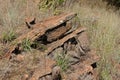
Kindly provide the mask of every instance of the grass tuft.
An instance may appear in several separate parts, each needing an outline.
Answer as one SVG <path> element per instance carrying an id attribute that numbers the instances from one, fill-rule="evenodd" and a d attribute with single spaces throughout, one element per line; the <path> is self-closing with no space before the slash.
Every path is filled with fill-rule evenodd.
<path id="1" fill-rule="evenodd" d="M 22 42 L 22 45 L 21 46 L 24 51 L 31 51 L 31 46 L 32 44 L 30 40 L 26 38 L 26 40 L 25 38 Z"/>
<path id="2" fill-rule="evenodd" d="M 69 61 L 66 55 L 64 54 L 59 54 L 58 56 L 57 54 L 56 61 L 57 65 L 61 67 L 60 68 L 63 70 L 61 71 L 66 71 L 69 67 L 68 62 L 69 64 Z"/>
<path id="3" fill-rule="evenodd" d="M 13 30 L 9 30 L 11 31 L 5 32 L 2 34 L 2 41 L 3 43 L 7 43 L 13 41 L 16 37 L 16 35 L 14 31 Z"/>
<path id="4" fill-rule="evenodd" d="M 42 0 L 39 4 L 39 9 L 43 10 L 50 9 L 55 9 L 64 3 L 65 0 Z"/>

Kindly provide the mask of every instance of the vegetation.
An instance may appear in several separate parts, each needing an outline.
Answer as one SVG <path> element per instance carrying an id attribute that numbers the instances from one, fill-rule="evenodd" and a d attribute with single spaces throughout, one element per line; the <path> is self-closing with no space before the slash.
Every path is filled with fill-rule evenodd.
<path id="1" fill-rule="evenodd" d="M 101 8 L 97 7 L 96 9 L 96 7 L 92 9 L 87 7 L 87 9 L 85 6 L 85 9 L 80 8 L 79 15 L 80 21 L 81 19 L 81 24 L 88 27 L 89 30 L 88 30 L 90 34 L 89 33 L 91 43 L 91 47 L 94 49 L 96 49 L 97 53 L 97 54 L 101 56 L 101 59 L 99 63 L 98 64 L 99 71 L 100 73 L 99 78 L 100 76 L 100 80 L 112 80 L 112 74 L 110 73 L 116 74 L 113 71 L 115 70 L 114 65 L 111 64 L 114 64 L 110 61 L 113 59 L 113 54 L 115 59 L 115 57 L 118 57 L 116 56 L 120 57 L 120 56 L 116 55 L 116 53 L 119 53 L 118 47 L 115 46 L 119 46 L 116 42 L 116 40 L 120 37 L 119 32 L 119 15 L 113 11 L 111 10 L 106 10 L 106 6 L 105 8 Z M 116 62 L 119 63 L 119 61 Z"/>
<path id="2" fill-rule="evenodd" d="M 55 9 L 59 6 L 62 5 L 65 0 L 42 0 L 39 5 L 39 8 L 42 9 Z"/>
<path id="3" fill-rule="evenodd" d="M 112 7 L 111 6 L 108 10 L 107 4 L 118 5 L 119 8 L 120 0 L 79 0 L 81 1 L 75 0 L 40 0 L 39 6 L 36 7 L 36 4 L 33 3 L 32 0 L 29 3 L 29 4 L 23 0 L 14 0 L 13 1 L 13 3 L 9 2 L 13 0 L 7 0 L 2 1 L 2 0 L 0 2 L 1 9 L 0 7 L 0 26 L 3 37 L 2 38 L 4 42 L 8 42 L 11 41 L 16 38 L 16 34 L 11 30 L 7 32 L 6 31 L 10 29 L 17 29 L 20 25 L 24 24 L 23 22 L 24 18 L 30 16 L 34 16 L 38 18 L 39 20 L 44 19 L 44 18 L 50 16 L 48 15 L 57 14 L 63 12 L 76 12 L 78 15 L 76 21 L 76 26 L 79 22 L 80 26 L 85 26 L 88 28 L 89 36 L 90 36 L 91 48 L 95 49 L 97 52 L 97 54 L 101 56 L 101 59 L 97 65 L 98 65 L 99 70 L 99 74 L 100 80 L 112 80 L 112 76 L 119 74 L 120 74 L 120 72 L 118 72 L 116 67 L 115 64 L 119 64 L 120 62 L 120 44 L 119 46 L 120 40 L 119 27 L 120 23 L 120 19 L 119 10 L 115 12 L 115 9 Z M 67 70 L 68 66 L 68 61 L 65 56 L 66 55 L 58 55 L 56 59 L 58 65 L 62 68 L 63 71 Z M 29 39 L 25 39 L 24 41 L 23 39 L 22 47 L 24 50 L 29 51 L 31 50 L 31 43 Z M 69 6 L 68 8 L 67 4 L 73 5 L 71 6 L 73 7 Z M 102 1 L 110 1 L 107 3 Z M 49 10 L 49 14 L 45 11 Z M 41 48 L 45 49 L 42 45 L 42 47 L 40 46 Z M 66 3 L 66 5 L 63 5 L 63 3 Z M 54 12 L 53 10 L 54 8 Z"/>
<path id="4" fill-rule="evenodd" d="M 2 42 L 6 43 L 9 42 L 10 42 L 16 38 L 16 35 L 14 31 L 13 30 L 9 30 L 11 31 L 5 32 L 2 34 Z"/>
<path id="5" fill-rule="evenodd" d="M 47 49 L 45 45 L 42 44 L 38 41 L 34 41 L 31 46 L 34 48 L 39 49 L 42 51 L 45 51 Z"/>
<path id="6" fill-rule="evenodd" d="M 60 66 L 61 70 L 62 68 L 62 71 L 66 71 L 69 67 L 68 63 L 69 65 L 69 62 L 68 57 L 64 54 L 60 53 L 62 54 L 57 55 L 56 60 L 57 65 Z"/>
<path id="7" fill-rule="evenodd" d="M 27 51 L 31 51 L 31 46 L 32 44 L 30 40 L 26 38 L 27 39 L 24 39 L 21 45 L 23 50 Z"/>

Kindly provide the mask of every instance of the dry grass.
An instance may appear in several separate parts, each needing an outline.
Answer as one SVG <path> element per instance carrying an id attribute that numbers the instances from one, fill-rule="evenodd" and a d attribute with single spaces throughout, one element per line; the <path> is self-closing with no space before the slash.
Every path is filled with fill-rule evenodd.
<path id="1" fill-rule="evenodd" d="M 119 24 L 120 18 L 120 16 L 118 14 L 111 10 L 106 10 L 106 7 L 102 8 L 97 7 L 91 8 L 90 8 L 87 6 L 80 6 L 82 7 L 77 6 L 74 8 L 72 9 L 77 9 L 77 11 L 75 12 L 79 13 L 78 17 L 79 17 L 81 25 L 84 26 L 88 27 L 88 30 L 90 34 L 91 47 L 97 50 L 97 54 L 101 56 L 101 59 L 98 65 L 98 66 L 100 73 L 100 80 L 113 80 L 112 78 L 113 74 L 116 74 L 116 69 L 112 67 L 114 67 L 114 66 L 112 62 L 111 63 L 111 59 L 116 59 L 116 57 L 118 61 L 115 63 L 119 64 L 119 62 L 118 58 L 120 57 L 119 54 L 120 50 L 119 52 L 119 44 L 116 43 L 116 40 L 120 41 L 119 40 L 119 36 L 120 38 L 119 31 L 120 31 L 119 28 L 120 22 Z M 120 78 L 120 75 L 118 75 L 119 76 Z M 119 79 L 118 77 L 117 79 Z"/>
<path id="2" fill-rule="evenodd" d="M 42 19 L 46 17 L 48 17 L 46 16 L 51 14 L 46 14 L 44 13 L 43 15 L 43 12 L 40 12 L 38 7 L 37 4 L 36 5 L 33 1 L 23 0 L 3 0 L 5 1 L 1 0 L 0 1 L 0 28 L 2 28 L 2 31 L 10 30 L 11 28 L 15 30 L 20 27 L 20 26 L 24 24 L 25 18 L 32 17 L 30 16 L 37 17 L 38 20 Z"/>
<path id="3" fill-rule="evenodd" d="M 84 26 L 88 27 L 89 37 L 90 35 L 91 48 L 95 49 L 97 52 L 97 54 L 101 56 L 101 59 L 99 63 L 98 64 L 99 71 L 100 75 L 99 76 L 100 80 L 113 80 L 113 76 L 115 79 L 118 79 L 120 78 L 120 74 L 117 68 L 114 67 L 116 66 L 114 65 L 119 64 L 120 60 L 120 51 L 119 49 L 120 47 L 118 43 L 119 43 L 120 39 L 119 30 L 120 32 L 119 24 L 120 26 L 119 20 L 120 22 L 120 17 L 118 13 L 113 10 L 115 9 L 111 8 L 109 10 L 107 6 L 106 8 L 106 3 L 104 3 L 101 1 L 99 2 L 95 0 L 94 3 L 91 4 L 90 1 L 85 2 L 86 0 L 81 1 L 81 6 L 75 3 L 75 4 L 76 5 L 71 8 L 66 8 L 65 11 L 67 11 L 72 12 L 70 11 L 77 12 L 78 14 L 78 19 L 81 25 Z M 118 76 L 115 78 L 115 73 Z M 96 5 L 92 5 L 95 4 L 96 2 Z"/>
<path id="4" fill-rule="evenodd" d="M 45 18 L 49 16 L 54 14 L 56 10 L 60 10 L 60 12 L 74 12 L 78 13 L 77 20 L 83 26 L 84 26 L 88 27 L 88 31 L 90 35 L 91 47 L 92 48 L 94 48 L 97 52 L 97 54 L 101 56 L 101 59 L 99 63 L 98 62 L 98 66 L 100 73 L 100 80 L 112 80 L 112 75 L 113 77 L 116 73 L 119 77 L 120 75 L 119 71 L 117 71 L 115 65 L 113 64 L 118 64 L 120 61 L 120 47 L 118 43 L 120 42 L 119 25 L 120 25 L 119 20 L 120 22 L 120 16 L 115 12 L 111 9 L 107 10 L 106 5 L 106 3 L 103 3 L 102 0 L 100 0 L 98 3 L 98 0 L 88 1 L 90 0 L 80 0 L 79 4 L 75 2 L 71 4 L 72 5 L 68 7 L 68 5 L 70 2 L 70 0 L 68 0 L 68 2 L 60 8 L 56 9 L 55 11 L 53 10 L 50 11 L 50 10 L 43 12 L 40 11 L 38 6 L 31 1 L 28 2 L 24 0 L 0 0 L 0 31 L 3 32 L 4 32 L 11 29 L 11 28 L 14 29 L 19 28 L 17 27 L 23 24 L 24 24 L 24 20 L 26 17 L 33 16 L 37 17 L 40 20 Z M 5 68 L 8 69 L 9 65 L 3 63 L 3 66 L 0 66 L 1 68 Z M 14 1 L 15 2 L 10 2 L 10 1 Z M 2 76 L 1 74 L 0 77 Z M 49 15 L 48 13 L 49 11 Z M 0 34 L 2 34 L 1 32 Z M 72 3 L 72 0 L 71 1 Z M 114 62 L 116 63 L 113 63 Z"/>

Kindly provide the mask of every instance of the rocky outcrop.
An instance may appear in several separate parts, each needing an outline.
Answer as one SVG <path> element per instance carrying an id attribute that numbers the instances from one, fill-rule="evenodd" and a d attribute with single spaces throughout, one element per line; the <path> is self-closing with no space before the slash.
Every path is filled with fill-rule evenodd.
<path id="1" fill-rule="evenodd" d="M 27 33 L 20 36 L 12 42 L 11 43 L 7 52 L 2 58 L 1 56 L 2 59 L 7 57 L 10 59 L 12 59 L 14 57 L 10 56 L 15 53 L 16 57 L 17 58 L 14 58 L 17 62 L 20 62 L 25 60 L 25 56 L 21 55 L 21 53 L 17 54 L 16 53 L 17 53 L 16 50 L 22 52 L 22 48 L 21 45 L 23 40 L 27 38 L 28 39 L 32 42 L 31 47 L 34 45 L 35 47 L 32 48 L 36 49 L 37 45 L 38 45 L 42 48 L 45 48 L 44 51 L 40 50 L 40 54 L 43 54 L 43 56 L 38 58 L 42 58 L 41 61 L 43 63 L 32 69 L 32 73 L 30 73 L 24 74 L 21 80 L 96 80 L 95 70 L 97 67 L 96 63 L 98 62 L 99 58 L 99 56 L 97 56 L 95 51 L 90 48 L 90 44 L 88 35 L 87 34 L 87 28 L 79 26 L 74 30 L 72 30 L 72 26 L 69 20 L 70 20 L 76 16 L 76 13 L 65 13 L 58 16 L 54 16 L 38 23 L 35 22 L 36 18 L 32 18 L 26 19 L 26 26 L 30 29 Z M 33 44 L 36 40 L 37 44 Z M 61 69 L 64 68 L 65 72 Z M 44 60 L 42 57 L 44 56 Z M 57 54 L 57 59 L 56 57 Z"/>

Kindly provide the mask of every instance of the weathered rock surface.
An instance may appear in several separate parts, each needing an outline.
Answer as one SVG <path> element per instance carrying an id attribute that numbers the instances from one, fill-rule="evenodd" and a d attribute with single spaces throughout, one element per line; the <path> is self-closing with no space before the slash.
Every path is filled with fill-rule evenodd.
<path id="1" fill-rule="evenodd" d="M 79 40 L 80 45 L 84 52 L 85 51 L 86 52 L 90 50 L 90 43 L 88 37 L 87 31 L 85 31 L 83 32 L 77 36 L 78 42 Z"/>
<path id="2" fill-rule="evenodd" d="M 54 41 L 60 38 L 65 35 L 65 33 L 71 29 L 73 27 L 69 24 L 71 23 L 64 23 L 66 24 L 59 25 L 58 28 L 53 29 L 53 30 L 46 33 L 47 41 L 50 42 Z"/>
<path id="3" fill-rule="evenodd" d="M 22 35 L 16 39 L 11 43 L 7 52 L 4 57 L 6 57 L 10 58 L 11 54 L 15 49 L 16 47 L 20 47 L 20 45 L 25 38 L 26 40 L 26 38 L 30 40 L 30 41 L 34 41 L 35 40 L 44 34 L 45 34 L 46 31 L 50 29 L 54 28 L 60 25 L 65 23 L 77 15 L 74 13 L 70 13 L 68 14 L 62 14 L 58 16 L 55 16 L 45 20 L 40 23 L 36 23 L 33 27 L 33 29 L 27 33 Z"/>
<path id="4" fill-rule="evenodd" d="M 50 59 L 45 59 L 45 62 L 37 68 L 35 70 L 31 78 L 29 79 L 32 80 L 37 80 L 41 77 L 51 73 L 52 72 L 52 68 L 55 64 L 55 61 L 54 61 Z"/>
<path id="5" fill-rule="evenodd" d="M 4 75 L 3 79 L 9 79 L 5 77 L 7 76 L 13 76 L 12 74 L 14 74 L 14 76 L 18 75 L 21 76 L 22 75 L 21 80 L 96 80 L 95 69 L 97 67 L 96 63 L 99 61 L 100 57 L 96 55 L 96 53 L 94 50 L 90 49 L 90 45 L 88 36 L 85 27 L 78 27 L 74 30 L 71 30 L 72 28 L 71 24 L 68 24 L 68 21 L 77 15 L 74 13 L 70 13 L 66 14 L 60 14 L 62 15 L 52 17 L 38 23 L 35 22 L 36 18 L 32 18 L 26 19 L 26 25 L 29 29 L 29 31 L 24 34 L 23 34 L 16 39 L 12 42 L 11 43 L 7 52 L 1 59 L 5 57 L 11 58 L 10 60 L 12 64 L 16 63 L 17 64 L 16 68 L 19 67 L 19 64 L 23 64 L 18 70 L 17 68 L 18 72 L 16 75 L 16 71 L 14 69 L 13 72 L 8 72 L 10 73 L 5 72 L 5 76 Z M 29 65 L 32 64 L 32 68 L 30 70 L 27 66 L 25 62 L 25 60 L 27 60 L 25 55 L 20 54 L 22 53 L 12 55 L 11 57 L 11 53 L 15 52 L 16 48 L 19 52 L 20 49 L 22 52 L 21 47 L 22 41 L 27 38 L 32 42 L 36 41 L 39 42 L 35 45 L 39 45 L 39 47 L 45 50 L 43 51 L 36 48 L 33 49 L 38 50 L 38 53 L 39 55 L 36 55 L 36 52 L 32 51 L 33 55 L 31 56 L 29 56 Z M 62 58 L 63 60 L 59 60 L 64 63 L 62 63 L 58 66 L 56 58 L 57 54 L 58 56 L 60 53 L 61 57 L 62 55 L 66 56 Z M 68 65 L 66 72 L 63 72 L 61 69 L 60 65 L 65 65 L 63 64 Z M 67 57 L 68 62 L 66 63 L 62 61 Z M 31 71 L 25 72 L 26 69 Z M 41 57 L 40 55 L 41 53 L 42 55 Z M 22 72 L 24 72 L 24 74 L 23 75 Z M 26 54 L 27 56 L 27 53 L 23 53 Z M 61 74 L 64 73 L 65 75 Z M 21 74 L 19 74 L 18 73 L 21 73 Z"/>

